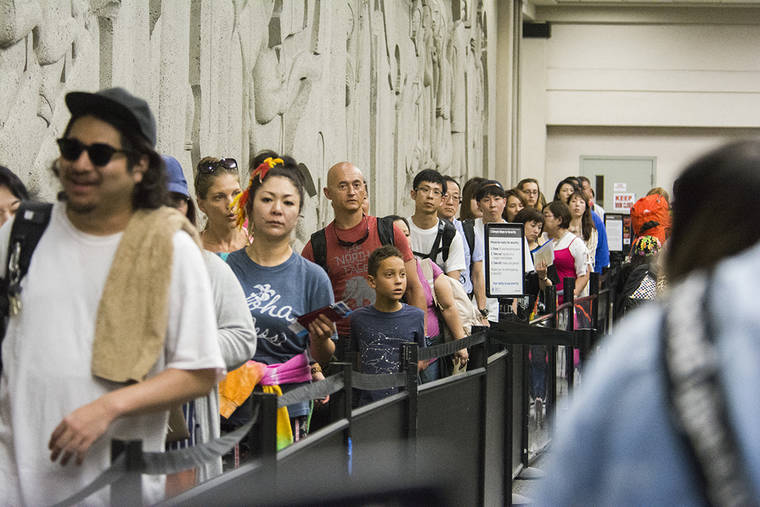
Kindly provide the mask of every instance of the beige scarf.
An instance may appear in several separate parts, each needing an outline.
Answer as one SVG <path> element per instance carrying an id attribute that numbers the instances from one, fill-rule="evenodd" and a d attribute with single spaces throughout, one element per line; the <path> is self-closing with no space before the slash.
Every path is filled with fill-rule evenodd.
<path id="1" fill-rule="evenodd" d="M 169 287 L 171 283 L 174 234 L 180 229 L 185 231 L 201 246 L 199 234 L 186 217 L 173 208 L 163 207 L 155 210 L 137 210 L 130 219 L 119 244 L 104 287 L 97 314 L 91 366 L 93 376 L 120 383 L 143 380 L 159 358 L 164 346 L 168 320 Z"/>

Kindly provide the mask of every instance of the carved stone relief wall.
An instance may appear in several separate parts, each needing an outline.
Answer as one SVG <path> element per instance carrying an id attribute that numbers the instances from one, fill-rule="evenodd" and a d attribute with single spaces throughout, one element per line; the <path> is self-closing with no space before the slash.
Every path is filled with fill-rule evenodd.
<path id="1" fill-rule="evenodd" d="M 409 192 L 415 172 L 431 167 L 461 179 L 485 173 L 484 156 L 489 134 L 484 21 L 488 10 L 481 1 L 447 0 L 0 0 L 0 163 L 12 168 L 42 199 L 52 199 L 59 187 L 49 168 L 57 153 L 54 140 L 62 134 L 69 116 L 63 98 L 68 91 L 123 86 L 148 100 L 158 120 L 159 150 L 179 159 L 192 186 L 194 164 L 203 156 L 233 156 L 245 168 L 255 152 L 268 148 L 292 155 L 306 166 L 317 191 L 306 202 L 297 240 L 302 243 L 311 231 L 332 219 L 332 211 L 321 191 L 331 164 L 350 159 L 365 172 L 374 214 L 411 213 Z"/>

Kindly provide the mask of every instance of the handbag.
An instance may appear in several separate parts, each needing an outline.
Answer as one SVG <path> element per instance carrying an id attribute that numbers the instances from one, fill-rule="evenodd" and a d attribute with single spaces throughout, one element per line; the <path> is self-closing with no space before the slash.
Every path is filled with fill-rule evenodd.
<path id="1" fill-rule="evenodd" d="M 166 444 L 177 442 L 183 440 L 188 439 L 190 435 L 181 405 L 178 405 L 171 408 L 169 412 L 169 416 L 167 428 L 166 440 Z"/>

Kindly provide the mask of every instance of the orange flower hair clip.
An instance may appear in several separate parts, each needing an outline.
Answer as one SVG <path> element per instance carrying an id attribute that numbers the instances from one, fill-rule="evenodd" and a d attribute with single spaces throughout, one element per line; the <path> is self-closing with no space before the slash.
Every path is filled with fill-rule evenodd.
<path id="1" fill-rule="evenodd" d="M 279 164 L 285 164 L 281 158 L 276 158 L 268 157 L 251 173 L 248 184 L 244 191 L 237 195 L 232 202 L 232 206 L 237 217 L 236 222 L 236 227 L 241 228 L 246 219 L 246 213 L 245 208 L 249 198 L 251 188 L 257 175 L 260 183 L 262 183 L 270 169 Z"/>

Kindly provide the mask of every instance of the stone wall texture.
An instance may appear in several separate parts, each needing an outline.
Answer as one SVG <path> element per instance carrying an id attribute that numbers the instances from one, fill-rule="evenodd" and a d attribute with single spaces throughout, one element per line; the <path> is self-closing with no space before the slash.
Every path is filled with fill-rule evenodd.
<path id="1" fill-rule="evenodd" d="M 409 191 L 414 173 L 428 167 L 461 178 L 487 173 L 489 122 L 486 28 L 487 4 L 477 0 L 0 0 L 0 163 L 13 169 L 42 199 L 52 199 L 59 187 L 49 168 L 58 153 L 54 140 L 62 134 L 69 117 L 63 98 L 68 91 L 121 86 L 148 100 L 158 121 L 158 150 L 179 159 L 192 186 L 194 166 L 203 155 L 236 157 L 246 176 L 248 162 L 257 151 L 267 148 L 291 155 L 307 167 L 316 192 L 308 198 L 297 234 L 299 241 L 332 218 L 332 211 L 322 193 L 328 168 L 337 161 L 350 160 L 363 170 L 369 185 L 373 213 L 380 215 L 392 212 L 411 213 Z"/>

